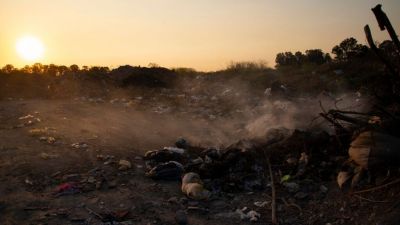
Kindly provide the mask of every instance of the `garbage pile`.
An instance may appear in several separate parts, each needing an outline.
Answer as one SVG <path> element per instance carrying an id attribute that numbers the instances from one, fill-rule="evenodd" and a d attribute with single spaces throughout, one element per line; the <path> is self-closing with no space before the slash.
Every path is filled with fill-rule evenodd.
<path id="1" fill-rule="evenodd" d="M 347 127 L 338 127 L 337 122 L 335 132 L 329 133 L 319 130 L 290 130 L 283 128 L 271 129 L 263 136 L 258 138 L 241 140 L 225 148 L 202 147 L 194 146 L 184 139 L 179 139 L 174 146 L 147 152 L 144 157 L 146 169 L 146 176 L 155 180 L 181 181 L 181 192 L 191 201 L 205 203 L 202 209 L 216 219 L 233 218 L 255 222 L 264 217 L 263 212 L 253 208 L 247 208 L 253 205 L 248 202 L 243 202 L 231 200 L 232 196 L 240 196 L 240 192 L 251 193 L 264 190 L 276 193 L 275 197 L 267 197 L 267 201 L 253 201 L 254 206 L 261 208 L 269 208 L 272 212 L 281 211 L 286 208 L 300 212 L 312 202 L 323 202 L 323 199 L 331 198 L 332 192 L 340 192 L 339 188 L 353 196 L 361 198 L 353 189 L 359 189 L 359 193 L 390 186 L 400 182 L 400 157 L 399 153 L 400 141 L 398 134 L 379 122 L 376 117 L 368 117 L 364 120 L 358 120 L 354 117 L 350 118 L 358 122 L 357 126 Z M 220 212 L 212 205 L 219 201 L 232 206 Z M 285 224 L 295 224 L 296 220 L 288 213 L 289 217 L 279 220 Z M 190 204 L 181 204 L 188 211 L 192 210 Z M 352 190 L 348 193 L 344 186 L 350 186 Z M 324 115 L 326 119 L 333 115 Z M 314 206 L 321 209 L 325 206 Z M 337 118 L 331 118 L 335 123 Z M 338 186 L 334 185 L 337 180 Z"/>
<path id="2" fill-rule="evenodd" d="M 264 138 L 242 140 L 224 149 L 195 147 L 190 145 L 185 139 L 178 140 L 175 147 L 166 147 L 160 150 L 148 151 L 144 157 L 147 171 L 146 176 L 156 180 L 173 180 L 178 181 L 182 179 L 182 191 L 190 197 L 190 187 L 196 187 L 201 193 L 203 189 L 208 190 L 212 194 L 217 194 L 223 192 L 231 193 L 238 192 L 250 192 L 263 190 L 269 186 L 266 165 L 266 154 L 270 156 L 274 163 L 281 165 L 280 170 L 283 175 L 279 178 L 285 181 L 292 179 L 306 177 L 306 172 L 315 179 L 322 180 L 333 174 L 332 166 L 335 159 L 329 155 L 335 146 L 335 139 L 325 132 L 293 131 L 282 128 L 269 130 Z M 184 186 L 187 180 L 194 180 L 193 184 Z M 319 167 L 311 170 L 307 167 Z M 315 160 L 309 159 L 312 154 Z M 315 162 L 319 165 L 310 165 Z"/>
<path id="3" fill-rule="evenodd" d="M 264 189 L 266 184 L 265 179 L 263 162 L 263 158 L 260 152 L 247 149 L 242 149 L 233 147 L 229 147 L 225 149 L 205 148 L 204 149 L 187 146 L 186 148 L 168 147 L 160 150 L 150 151 L 146 153 L 144 157 L 148 171 L 146 175 L 154 179 L 167 180 L 179 180 L 184 176 L 183 182 L 185 185 L 185 180 L 196 180 L 182 188 L 184 192 L 194 190 L 193 187 L 200 189 L 199 185 L 203 185 L 200 181 L 200 177 L 204 180 L 204 186 L 209 190 L 214 193 L 221 191 L 229 192 L 242 191 L 251 191 Z"/>

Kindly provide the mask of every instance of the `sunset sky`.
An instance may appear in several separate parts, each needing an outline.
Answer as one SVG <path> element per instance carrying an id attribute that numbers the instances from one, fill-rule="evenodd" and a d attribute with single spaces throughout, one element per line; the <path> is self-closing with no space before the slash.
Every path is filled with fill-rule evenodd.
<path id="1" fill-rule="evenodd" d="M 41 40 L 45 48 L 43 58 L 37 61 L 46 64 L 52 63 L 67 65 L 76 64 L 80 65 L 117 67 L 125 64 L 146 66 L 152 62 L 167 67 L 187 67 L 208 71 L 224 68 L 232 61 L 265 61 L 272 67 L 277 52 L 304 50 L 314 48 L 320 48 L 327 52 L 331 51 L 332 47 L 347 37 L 354 37 L 365 44 L 363 29 L 365 24 L 370 24 L 375 39 L 382 41 L 387 38 L 387 33 L 379 31 L 375 18 L 370 9 L 380 2 L 396 30 L 400 33 L 400 0 L 394 0 L 265 0 L 84 0 L 0 0 L 0 67 L 10 63 L 18 67 L 32 63 L 20 57 L 16 50 L 16 41 L 22 37 L 33 36 Z"/>

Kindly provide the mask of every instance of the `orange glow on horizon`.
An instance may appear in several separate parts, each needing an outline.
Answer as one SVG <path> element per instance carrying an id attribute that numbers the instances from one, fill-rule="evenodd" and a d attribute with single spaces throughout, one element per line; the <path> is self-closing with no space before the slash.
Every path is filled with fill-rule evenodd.
<path id="1" fill-rule="evenodd" d="M 380 2 L 396 30 L 400 33 L 400 1 L 396 0 L 342 0 L 334 1 L 300 0 L 265 1 L 229 0 L 212 1 L 164 0 L 133 1 L 90 0 L 86 1 L 62 0 L 57 1 L 43 0 L 25 0 L 21 1 L 3 0 L 0 9 L 0 26 L 4 28 L 0 35 L 0 66 L 11 64 L 19 68 L 30 62 L 38 61 L 43 64 L 103 66 L 116 67 L 124 64 L 147 66 L 150 62 L 166 67 L 186 67 L 207 71 L 225 68 L 231 61 L 266 61 L 269 66 L 274 66 L 276 53 L 288 51 L 303 51 L 318 48 L 329 54 L 333 46 L 348 37 L 354 37 L 361 43 L 366 43 L 363 28 L 365 24 L 370 24 L 374 37 L 378 41 L 388 39 L 387 33 L 379 30 L 375 19 L 370 9 Z M 43 56 L 44 48 L 37 44 L 29 44 L 16 52 L 14 43 L 26 33 L 34 34 L 40 37 L 40 41 L 45 44 L 46 56 Z"/>

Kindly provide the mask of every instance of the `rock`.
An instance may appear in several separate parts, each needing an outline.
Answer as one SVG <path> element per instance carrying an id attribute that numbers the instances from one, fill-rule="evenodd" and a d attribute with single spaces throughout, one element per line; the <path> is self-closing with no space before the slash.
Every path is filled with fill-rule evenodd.
<path id="1" fill-rule="evenodd" d="M 178 210 L 177 212 L 176 210 L 175 219 L 177 223 L 177 224 L 181 225 L 185 225 L 188 224 L 188 219 L 186 214 L 185 211 L 181 210 Z"/>
<path id="2" fill-rule="evenodd" d="M 132 166 L 130 161 L 126 160 L 120 160 L 118 164 L 119 164 L 119 168 L 117 169 L 122 170 L 127 170 L 131 168 Z"/>

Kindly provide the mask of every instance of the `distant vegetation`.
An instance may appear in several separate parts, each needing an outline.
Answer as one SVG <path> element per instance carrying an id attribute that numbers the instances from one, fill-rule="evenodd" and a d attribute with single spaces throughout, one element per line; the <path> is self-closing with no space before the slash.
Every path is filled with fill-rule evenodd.
<path id="1" fill-rule="evenodd" d="M 225 69 L 213 72 L 199 72 L 190 68 L 178 68 L 172 69 L 164 68 L 152 63 L 147 67 L 125 65 L 114 69 L 96 66 L 91 67 L 74 65 L 68 66 L 51 64 L 46 66 L 38 63 L 20 68 L 16 68 L 12 65 L 7 65 L 0 69 L 0 98 L 6 98 L 11 96 L 28 97 L 68 97 L 85 94 L 98 94 L 105 95 L 109 90 L 122 89 L 129 89 L 136 90 L 145 88 L 150 89 L 165 88 L 186 90 L 198 83 L 199 75 L 202 80 L 201 85 L 209 85 L 214 82 L 233 83 L 239 83 L 247 85 L 251 91 L 262 93 L 267 88 L 279 84 L 283 84 L 289 88 L 294 95 L 315 95 L 323 91 L 338 92 L 346 90 L 363 91 L 374 95 L 375 87 L 383 85 L 389 85 L 385 80 L 386 71 L 384 66 L 366 45 L 359 44 L 355 38 L 347 38 L 337 45 L 333 47 L 331 52 L 333 56 L 318 49 L 311 49 L 304 52 L 286 52 L 278 53 L 275 60 L 276 64 L 275 69 L 268 67 L 265 62 L 233 62 Z M 391 41 L 383 41 L 378 48 L 393 60 L 400 60 Z"/>
<path id="2" fill-rule="evenodd" d="M 296 53 L 288 52 L 278 53 L 276 57 L 276 67 L 295 66 L 301 66 L 307 64 L 311 64 L 320 65 L 328 63 L 337 62 L 349 62 L 355 60 L 362 59 L 375 60 L 375 56 L 373 54 L 366 45 L 358 44 L 358 41 L 354 38 L 347 38 L 337 45 L 332 48 L 332 52 L 335 56 L 333 61 L 329 53 L 325 53 L 320 49 L 314 49 L 306 50 L 305 54 L 299 51 L 295 52 Z M 391 44 L 391 40 L 382 44 Z M 381 46 L 382 51 L 384 46 Z"/>

